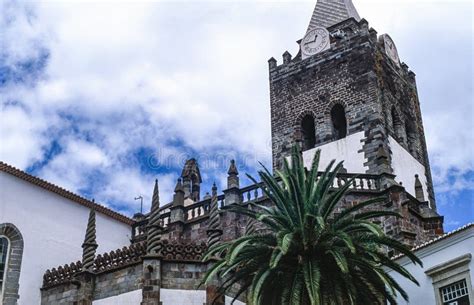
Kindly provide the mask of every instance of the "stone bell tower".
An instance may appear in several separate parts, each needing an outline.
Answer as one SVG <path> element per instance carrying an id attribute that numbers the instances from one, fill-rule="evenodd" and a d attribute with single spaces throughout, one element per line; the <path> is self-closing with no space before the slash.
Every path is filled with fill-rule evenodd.
<path id="1" fill-rule="evenodd" d="M 331 159 L 344 160 L 344 167 L 348 173 L 369 174 L 388 174 L 394 176 L 394 182 L 403 185 L 407 192 L 421 202 L 426 202 L 433 215 L 437 215 L 419 101 L 414 73 L 400 60 L 393 40 L 386 34 L 380 35 L 368 25 L 366 20 L 360 18 L 351 0 L 318 0 L 309 25 L 302 39 L 298 40 L 299 52 L 293 57 L 287 50 L 283 55 L 283 62 L 279 65 L 273 57 L 269 61 L 273 168 L 279 168 L 283 159 L 288 156 L 292 146 L 297 142 L 303 149 L 303 156 L 306 163 L 310 163 L 315 149 L 321 149 L 321 168 L 325 167 Z"/>

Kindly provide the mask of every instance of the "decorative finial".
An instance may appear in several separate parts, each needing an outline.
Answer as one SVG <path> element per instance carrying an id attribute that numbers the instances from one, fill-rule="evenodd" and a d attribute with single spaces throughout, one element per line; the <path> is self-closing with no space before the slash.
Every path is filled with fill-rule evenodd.
<path id="1" fill-rule="evenodd" d="M 152 199 L 151 211 L 156 210 L 154 209 L 159 209 L 160 202 L 159 201 L 159 192 L 158 179 L 155 179 L 155 183 L 154 188 Z"/>
<path id="2" fill-rule="evenodd" d="M 179 192 L 183 192 L 184 193 L 182 182 L 181 178 L 179 178 L 178 177 L 177 182 L 174 192 L 175 190 L 175 193 Z"/>
<path id="3" fill-rule="evenodd" d="M 415 196 L 418 201 L 423 202 L 425 201 L 424 193 L 422 184 L 419 178 L 419 175 L 417 174 L 415 174 Z"/>
<path id="4" fill-rule="evenodd" d="M 160 249 L 160 243 L 159 243 L 163 229 L 160 223 L 160 209 L 158 180 L 155 180 L 155 184 L 152 199 L 151 211 L 150 214 L 147 227 L 147 254 L 157 254 Z"/>
<path id="5" fill-rule="evenodd" d="M 227 185 L 227 189 L 238 188 L 239 188 L 239 184 L 240 184 L 238 175 L 239 173 L 237 167 L 235 163 L 235 160 L 231 160 L 230 163 L 229 169 L 228 170 Z"/>
<path id="6" fill-rule="evenodd" d="M 182 183 L 182 180 L 179 178 L 177 181 L 177 183 L 174 191 L 175 193 L 173 197 L 173 206 L 183 206 L 184 204 L 185 191 L 184 191 Z"/>
<path id="7" fill-rule="evenodd" d="M 208 238 L 207 242 L 209 248 L 217 244 L 220 240 L 222 234 L 222 230 L 220 228 L 220 218 L 218 210 L 218 203 L 217 188 L 214 182 L 212 189 L 212 194 L 210 206 L 209 219 L 208 228 L 207 232 Z"/>
<path id="8" fill-rule="evenodd" d="M 93 265 L 94 263 L 96 250 L 98 246 L 96 240 L 96 229 L 95 210 L 91 209 L 89 216 L 87 228 L 84 241 L 82 245 L 83 250 L 82 263 L 82 267 L 83 271 L 92 271 Z"/>
<path id="9" fill-rule="evenodd" d="M 238 175 L 239 173 L 235 163 L 235 160 L 231 160 L 230 163 L 230 165 L 228 171 L 228 175 Z"/>

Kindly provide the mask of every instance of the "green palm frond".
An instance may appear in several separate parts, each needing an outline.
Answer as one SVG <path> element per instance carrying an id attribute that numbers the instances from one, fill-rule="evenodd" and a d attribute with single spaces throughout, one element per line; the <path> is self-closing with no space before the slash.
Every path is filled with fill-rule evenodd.
<path id="1" fill-rule="evenodd" d="M 404 254 L 416 264 L 422 263 L 407 247 L 384 233 L 380 226 L 371 221 L 401 216 L 396 212 L 380 209 L 380 203 L 384 202 L 385 198 L 375 198 L 335 212 L 355 181 L 349 180 L 337 189 L 333 187 L 337 175 L 342 167 L 342 163 L 330 162 L 325 171 L 319 173 L 320 150 L 316 151 L 309 170 L 305 169 L 300 151 L 294 146 L 291 157 L 284 160 L 282 171 L 275 171 L 274 177 L 265 166 L 259 173 L 261 189 L 271 202 L 271 206 L 252 203 L 247 206 L 233 205 L 224 208 L 228 211 L 247 217 L 252 226 L 247 235 L 210 247 L 203 260 L 215 260 L 203 280 L 203 285 L 219 278 L 221 294 L 236 290 L 235 299 L 246 292 L 251 305 L 268 305 L 336 305 L 395 304 L 398 295 L 407 300 L 408 296 L 402 288 L 385 270 L 390 269 L 416 284 L 416 279 L 404 268 L 391 259 L 385 249 L 389 249 Z M 252 181 L 257 184 L 257 180 L 249 176 Z"/>

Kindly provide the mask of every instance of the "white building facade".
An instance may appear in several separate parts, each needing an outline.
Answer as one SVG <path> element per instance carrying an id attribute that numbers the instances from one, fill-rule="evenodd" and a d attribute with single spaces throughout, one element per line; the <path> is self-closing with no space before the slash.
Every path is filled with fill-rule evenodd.
<path id="1" fill-rule="evenodd" d="M 45 181 L 28 174 L 4 163 L 0 163 L 0 305 L 29 305 L 40 304 L 40 289 L 42 285 L 44 270 L 60 262 L 64 264 L 76 260 L 82 256 L 82 250 L 81 245 L 83 241 L 89 213 L 91 208 L 96 209 L 97 233 L 97 239 L 99 246 L 99 251 L 104 252 L 110 251 L 121 247 L 129 242 L 132 220 L 124 216 Z"/>
<path id="2" fill-rule="evenodd" d="M 472 285 L 474 277 L 474 264 L 473 260 L 474 246 L 474 225 L 472 223 L 417 247 L 413 250 L 417 256 L 423 263 L 423 267 L 413 264 L 408 258 L 404 256 L 396 258 L 396 261 L 404 267 L 416 278 L 420 285 L 419 287 L 407 280 L 399 274 L 389 271 L 389 272 L 405 290 L 410 298 L 408 302 L 399 297 L 398 302 L 402 305 L 408 304 L 419 305 L 470 305 L 474 304 L 473 286 Z"/>

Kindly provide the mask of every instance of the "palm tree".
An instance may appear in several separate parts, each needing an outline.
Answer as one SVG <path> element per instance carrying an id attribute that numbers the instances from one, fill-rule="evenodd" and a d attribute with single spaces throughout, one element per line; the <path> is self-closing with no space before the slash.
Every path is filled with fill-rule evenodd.
<path id="1" fill-rule="evenodd" d="M 302 157 L 297 148 L 294 147 L 290 161 L 285 160 L 282 171 L 276 171 L 276 178 L 264 167 L 259 175 L 263 183 L 262 189 L 272 202 L 270 206 L 251 204 L 251 208 L 235 205 L 228 207 L 229 211 L 245 215 L 260 229 L 232 241 L 220 243 L 208 249 L 204 260 L 215 259 L 214 263 L 205 276 L 203 283 L 208 283 L 217 277 L 220 283 L 220 293 L 224 294 L 232 288 L 239 287 L 236 298 L 247 291 L 247 302 L 252 305 L 269 304 L 353 305 L 396 304 L 397 293 L 408 301 L 408 295 L 393 278 L 386 272 L 386 268 L 392 269 L 418 285 L 416 279 L 404 268 L 389 258 L 387 249 L 404 254 L 416 264 L 422 263 L 406 246 L 384 234 L 379 225 L 370 221 L 384 217 L 401 217 L 397 213 L 380 210 L 368 210 L 367 208 L 381 202 L 381 198 L 367 201 L 346 209 L 339 213 L 335 213 L 335 208 L 347 192 L 352 181 L 336 190 L 332 188 L 334 179 L 342 166 L 342 161 L 335 166 L 333 160 L 322 174 L 318 175 L 320 151 L 316 152 L 309 172 L 304 167 Z"/>

